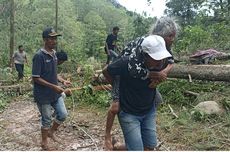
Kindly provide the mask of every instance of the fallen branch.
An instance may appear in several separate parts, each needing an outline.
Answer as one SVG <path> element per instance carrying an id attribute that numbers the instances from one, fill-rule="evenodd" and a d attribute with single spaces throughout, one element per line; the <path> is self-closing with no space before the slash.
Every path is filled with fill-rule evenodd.
<path id="1" fill-rule="evenodd" d="M 170 105 L 169 103 L 168 106 L 172 114 L 175 118 L 179 118 L 178 117 Z"/>
<path id="2" fill-rule="evenodd" d="M 200 94 L 195 92 L 189 91 L 185 91 L 184 94 L 191 95 L 196 97 L 200 95 Z"/>
<path id="3" fill-rule="evenodd" d="M 95 141 L 92 137 L 91 135 L 90 135 L 83 129 L 79 126 L 77 124 L 77 127 L 85 133 L 93 142 L 96 148 L 97 151 L 98 149 L 98 147 Z"/>
<path id="4" fill-rule="evenodd" d="M 190 74 L 188 74 L 190 84 L 192 82 L 192 78 Z"/>

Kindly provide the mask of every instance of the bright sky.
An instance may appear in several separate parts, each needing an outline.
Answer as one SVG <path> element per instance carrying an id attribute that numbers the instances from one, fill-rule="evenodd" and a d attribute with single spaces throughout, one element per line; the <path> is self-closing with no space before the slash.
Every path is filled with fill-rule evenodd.
<path id="1" fill-rule="evenodd" d="M 157 16 L 158 18 L 162 16 L 163 16 L 164 11 L 166 8 L 165 4 L 165 0 L 151 0 L 151 5 L 149 6 L 148 7 L 147 0 L 118 0 L 119 3 L 127 8 L 128 10 L 137 12 L 138 13 L 142 14 L 143 11 L 146 11 L 149 16 L 153 16 L 151 17 Z"/>

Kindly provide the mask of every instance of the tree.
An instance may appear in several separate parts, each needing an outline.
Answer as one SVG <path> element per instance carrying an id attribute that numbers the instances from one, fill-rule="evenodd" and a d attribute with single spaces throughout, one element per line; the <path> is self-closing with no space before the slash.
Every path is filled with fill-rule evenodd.
<path id="1" fill-rule="evenodd" d="M 9 65 L 11 66 L 13 62 L 12 59 L 13 54 L 14 50 L 14 40 L 15 36 L 14 38 L 15 32 L 14 23 L 15 11 L 14 0 L 11 0 L 10 3 L 11 3 L 11 7 L 10 12 L 11 12 L 10 19 L 10 54 L 9 52 L 10 56 L 9 58 L 10 60 Z"/>
<path id="2" fill-rule="evenodd" d="M 92 56 L 99 57 L 100 52 L 102 49 L 104 53 L 103 46 L 104 48 L 104 42 L 106 35 L 105 31 L 106 25 L 102 18 L 95 12 L 93 11 L 91 11 L 85 16 L 84 21 L 86 29 L 88 29 L 86 32 L 85 38 L 87 43 L 86 44 L 86 52 L 88 56 Z"/>
<path id="3" fill-rule="evenodd" d="M 201 5 L 204 1 L 205 0 L 182 0 L 184 1 L 178 0 L 167 0 L 166 6 L 168 7 L 165 11 L 166 14 L 170 16 L 175 16 L 180 18 L 182 26 L 183 25 L 188 25 L 192 24 L 193 21 L 198 12 L 198 10 Z"/>

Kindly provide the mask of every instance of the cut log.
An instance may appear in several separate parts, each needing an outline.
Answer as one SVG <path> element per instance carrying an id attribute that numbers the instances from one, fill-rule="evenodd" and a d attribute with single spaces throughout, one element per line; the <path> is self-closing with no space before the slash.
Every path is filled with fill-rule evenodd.
<path id="1" fill-rule="evenodd" d="M 175 64 L 172 70 L 169 74 L 168 77 L 173 78 L 178 78 L 189 79 L 189 75 L 190 75 L 192 79 L 201 80 L 219 81 L 223 81 L 230 82 L 229 75 L 230 77 L 230 65 L 179 65 Z"/>

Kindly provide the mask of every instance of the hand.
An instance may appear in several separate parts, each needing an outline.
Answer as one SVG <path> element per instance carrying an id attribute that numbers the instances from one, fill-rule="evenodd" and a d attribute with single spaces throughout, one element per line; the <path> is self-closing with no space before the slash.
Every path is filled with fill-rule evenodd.
<path id="1" fill-rule="evenodd" d="M 160 72 L 150 71 L 150 72 L 148 77 L 152 80 L 157 80 L 161 82 L 166 80 L 167 78 L 167 74 L 161 71 Z"/>
<path id="2" fill-rule="evenodd" d="M 68 97 L 72 95 L 72 91 L 69 89 L 65 89 L 64 92 L 66 95 Z"/>
<path id="3" fill-rule="evenodd" d="M 54 85 L 53 89 L 56 93 L 60 94 L 65 91 L 64 90 L 64 89 L 59 86 L 55 85 Z"/>
<path id="4" fill-rule="evenodd" d="M 64 86 L 68 87 L 73 84 L 69 81 L 68 80 L 64 80 L 63 83 Z"/>

